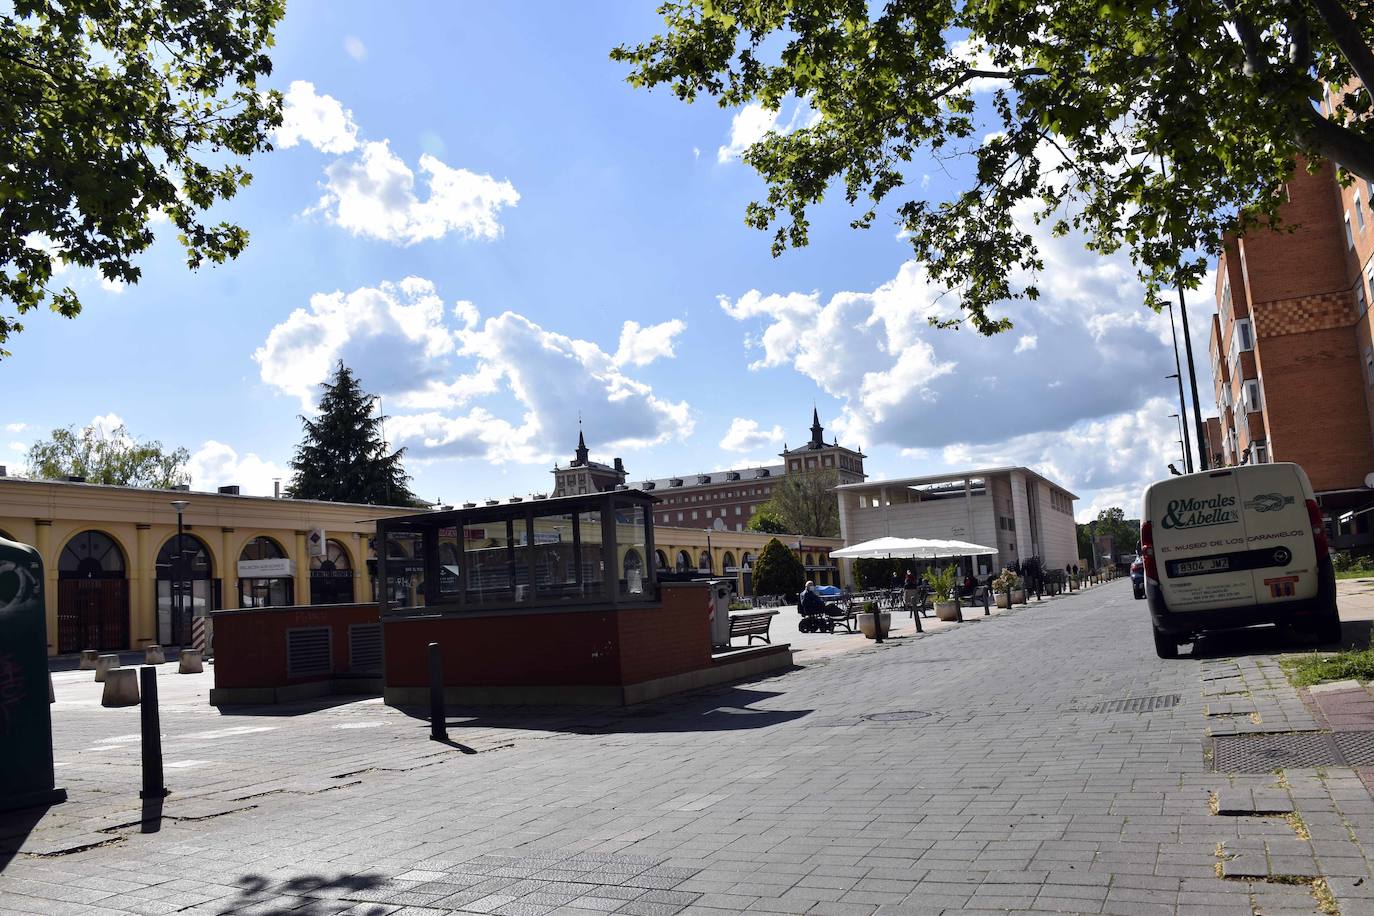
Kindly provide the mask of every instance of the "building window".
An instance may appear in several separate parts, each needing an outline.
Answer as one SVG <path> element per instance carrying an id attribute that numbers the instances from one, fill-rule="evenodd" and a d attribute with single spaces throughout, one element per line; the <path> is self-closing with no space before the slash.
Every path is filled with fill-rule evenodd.
<path id="1" fill-rule="evenodd" d="M 1347 211 L 1344 216 L 1344 231 L 1348 249 L 1354 249 L 1354 244 L 1353 235 L 1351 227 L 1351 221 L 1349 212 Z"/>
<path id="2" fill-rule="evenodd" d="M 1359 190 L 1357 189 L 1354 196 L 1353 205 L 1357 226 L 1360 232 L 1363 232 L 1365 228 L 1365 217 Z"/>
<path id="3" fill-rule="evenodd" d="M 695 521 L 699 519 L 699 513 L 694 509 L 691 513 L 691 519 Z"/>
<path id="4" fill-rule="evenodd" d="M 1367 299 L 1363 284 L 1357 284 L 1355 290 L 1356 296 L 1357 316 L 1361 316 L 1367 311 Z"/>
<path id="5" fill-rule="evenodd" d="M 1251 379 L 1244 382 L 1242 393 L 1242 399 L 1246 412 L 1252 412 L 1262 410 L 1261 393 L 1260 386 L 1258 380 Z"/>
<path id="6" fill-rule="evenodd" d="M 684 519 L 684 512 L 680 511 L 676 513 L 676 520 L 681 523 Z"/>
<path id="7" fill-rule="evenodd" d="M 1365 273 L 1366 279 L 1369 285 L 1369 291 L 1371 296 L 1374 296 L 1374 259 L 1372 259 L 1366 264 Z"/>
<path id="8" fill-rule="evenodd" d="M 1368 386 L 1374 386 L 1374 348 L 1365 347 L 1365 357 L 1367 380 Z"/>

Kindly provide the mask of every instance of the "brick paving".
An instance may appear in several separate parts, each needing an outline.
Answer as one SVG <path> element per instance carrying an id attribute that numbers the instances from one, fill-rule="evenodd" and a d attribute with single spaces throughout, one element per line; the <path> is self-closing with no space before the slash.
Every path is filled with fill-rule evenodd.
<path id="1" fill-rule="evenodd" d="M 628 709 L 451 710 L 452 747 L 428 741 L 426 721 L 367 699 L 218 712 L 204 704 L 209 676 L 161 676 L 169 798 L 158 808 L 139 805 L 137 709 L 103 709 L 88 671 L 55 674 L 58 775 L 72 797 L 33 825 L 0 819 L 0 913 L 78 913 L 545 914 L 1063 912 L 1137 914 L 1318 912 L 1311 873 L 1323 874 L 1345 915 L 1374 911 L 1374 876 L 1363 850 L 1374 849 L 1374 802 L 1353 771 L 1339 767 L 1250 775 L 1213 774 L 1208 765 L 1209 727 L 1256 714 L 1269 730 L 1318 727 L 1294 690 L 1274 677 L 1268 650 L 1251 655 L 1244 641 L 1209 640 L 1203 660 L 1155 658 L 1144 605 L 1120 582 L 969 624 L 845 652 L 820 652 L 787 674 Z"/>

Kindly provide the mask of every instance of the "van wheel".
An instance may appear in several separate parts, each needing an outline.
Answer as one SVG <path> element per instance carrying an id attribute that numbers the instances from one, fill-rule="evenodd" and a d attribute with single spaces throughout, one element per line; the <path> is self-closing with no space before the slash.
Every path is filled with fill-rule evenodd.
<path id="1" fill-rule="evenodd" d="M 1166 659 L 1174 659 L 1178 657 L 1178 643 L 1172 635 L 1163 632 L 1157 628 L 1153 628 L 1153 632 L 1156 651 L 1159 658 Z"/>
<path id="2" fill-rule="evenodd" d="M 1335 643 L 1339 644 L 1342 640 L 1342 630 L 1338 611 L 1333 607 L 1323 615 L 1320 621 L 1314 629 L 1314 634 L 1320 643 Z"/>

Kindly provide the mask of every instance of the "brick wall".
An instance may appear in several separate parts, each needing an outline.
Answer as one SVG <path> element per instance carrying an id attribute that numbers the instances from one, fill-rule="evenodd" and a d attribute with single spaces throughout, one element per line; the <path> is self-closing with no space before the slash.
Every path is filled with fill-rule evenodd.
<path id="1" fill-rule="evenodd" d="M 1290 201 L 1280 210 L 1284 224 L 1297 230 L 1272 232 L 1255 229 L 1241 241 L 1251 306 L 1276 300 L 1290 300 L 1349 289 L 1348 267 L 1342 215 L 1332 167 L 1328 162 L 1313 175 L 1300 165 L 1288 184 Z"/>
<path id="2" fill-rule="evenodd" d="M 1350 326 L 1287 335 L 1260 343 L 1259 362 L 1265 393 L 1264 413 L 1270 436 L 1271 460 L 1298 462 L 1304 467 L 1317 491 L 1363 486 L 1364 476 L 1374 469 L 1374 454 L 1365 402 L 1361 358 Z"/>
<path id="3" fill-rule="evenodd" d="M 353 624 L 378 622 L 378 610 L 376 604 L 303 606 L 213 612 L 215 660 L 213 667 L 215 687 L 220 688 L 280 687 L 329 679 L 349 671 L 348 642 L 348 627 Z M 287 631 L 293 628 L 322 626 L 330 626 L 333 670 L 323 674 L 292 678 L 287 675 Z"/>
<path id="4" fill-rule="evenodd" d="M 620 611 L 618 618 L 621 651 L 619 659 L 623 684 L 631 684 L 705 668 L 711 664 L 711 636 L 706 601 L 709 590 L 703 587 L 666 585 L 661 588 L 663 607 Z"/>

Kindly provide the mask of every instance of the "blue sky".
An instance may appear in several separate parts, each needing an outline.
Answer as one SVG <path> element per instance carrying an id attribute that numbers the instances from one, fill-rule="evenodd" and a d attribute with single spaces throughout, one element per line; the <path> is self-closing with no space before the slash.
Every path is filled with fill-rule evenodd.
<path id="1" fill-rule="evenodd" d="M 607 51 L 660 29 L 649 4 L 541 4 L 411 3 L 398 8 L 350 0 L 293 0 L 278 35 L 273 86 L 288 94 L 287 120 L 275 151 L 252 160 L 253 184 L 218 212 L 251 230 L 250 249 L 234 263 L 189 273 L 170 234 L 142 258 L 143 282 L 117 291 L 74 269 L 61 275 L 83 293 L 86 309 L 75 321 L 31 315 L 0 369 L 9 407 L 0 419 L 0 463 L 19 469 L 27 445 L 56 426 L 121 419 L 134 435 L 190 448 L 196 489 L 234 482 L 261 494 L 285 471 L 316 385 L 333 359 L 343 358 L 384 401 L 389 437 L 406 448 L 417 494 L 450 502 L 548 490 L 552 461 L 570 458 L 580 417 L 595 459 L 624 458 L 633 480 L 772 461 L 783 444 L 804 441 L 814 403 L 829 433 L 868 452 L 871 475 L 894 477 L 1005 463 L 1030 464 L 1078 493 L 1080 519 L 1114 503 L 1134 512 L 1140 489 L 1177 457 L 1167 320 L 1148 313 L 1127 260 L 1100 258 L 1046 232 L 1042 301 L 1009 307 L 1017 329 L 996 339 L 928 328 L 925 317 L 951 308 L 912 263 L 890 220 L 856 233 L 841 203 L 816 211 L 809 247 L 772 259 L 767 236 L 742 225 L 745 205 L 762 194 L 762 182 L 736 155 L 762 128 L 804 123 L 807 111 L 737 111 L 630 88 Z M 1190 294 L 1205 409 L 1211 413 L 1205 338 L 1211 288 Z M 915 163 L 910 193 L 942 198 L 959 177 Z"/>

